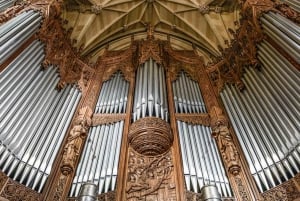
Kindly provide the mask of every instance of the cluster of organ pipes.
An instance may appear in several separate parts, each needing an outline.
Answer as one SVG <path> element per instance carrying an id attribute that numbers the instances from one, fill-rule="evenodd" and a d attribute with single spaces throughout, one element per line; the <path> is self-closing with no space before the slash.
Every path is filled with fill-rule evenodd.
<path id="1" fill-rule="evenodd" d="M 211 128 L 201 125 L 193 125 L 181 121 L 177 121 L 181 152 L 183 164 L 183 168 L 187 190 L 199 193 L 201 188 L 206 185 L 215 185 L 223 197 L 232 197 L 233 195 L 227 178 L 219 155 L 215 141 L 211 136 Z M 189 114 L 196 113 L 207 113 L 198 83 L 192 80 L 186 72 L 181 71 L 177 79 L 172 84 L 174 99 L 176 113 L 185 113 Z"/>
<path id="2" fill-rule="evenodd" d="M 133 122 L 141 118 L 148 117 L 155 117 L 160 118 L 168 122 L 169 118 L 167 99 L 166 86 L 164 68 L 158 64 L 151 58 L 144 63 L 140 65 L 137 71 L 136 78 L 136 82 L 133 111 Z"/>
<path id="3" fill-rule="evenodd" d="M 74 178 L 69 196 L 73 197 L 77 197 L 83 184 L 87 182 L 93 183 L 97 186 L 99 194 L 115 190 L 118 170 L 118 166 L 120 153 L 122 136 L 123 132 L 124 121 L 120 121 L 116 123 L 95 126 L 90 129 L 86 143 Z M 129 83 L 125 80 L 121 71 L 118 71 L 111 76 L 109 80 L 105 81 L 102 86 L 95 110 L 94 112 L 103 114 L 124 113 L 126 112 L 127 99 L 129 87 Z"/>
<path id="4" fill-rule="evenodd" d="M 192 125 L 181 121 L 177 121 L 177 123 L 180 141 L 180 145 L 183 163 L 183 168 L 187 190 L 192 191 L 196 193 L 200 193 L 201 188 L 206 185 L 215 185 L 222 196 L 223 197 L 232 197 L 233 195 L 220 158 L 215 141 L 211 136 L 211 129 L 208 127 L 200 125 Z"/>
<path id="5" fill-rule="evenodd" d="M 77 169 L 76 174 L 74 178 L 69 196 L 73 197 L 77 197 L 79 193 L 81 187 L 84 183 L 88 182 L 96 184 L 98 188 L 98 194 L 116 190 L 115 189 L 118 171 L 119 158 L 121 149 L 121 144 L 124 122 L 125 121 L 121 121 L 113 124 L 102 125 L 96 126 L 91 128 Z"/>
<path id="6" fill-rule="evenodd" d="M 220 95 L 223 101 L 249 165 L 252 174 L 261 192 L 269 189 L 285 181 L 299 173 L 300 167 L 300 92 L 299 84 L 300 82 L 300 72 L 295 69 L 292 64 L 268 43 L 264 41 L 259 45 L 258 58 L 262 65 L 261 72 L 250 68 L 246 70 L 243 80 L 245 84 L 246 88 L 243 92 L 238 91 L 234 86 L 226 86 Z"/>
<path id="7" fill-rule="evenodd" d="M 125 113 L 126 109 L 127 102 L 127 98 L 129 87 L 129 83 L 125 80 L 123 75 L 122 75 L 121 71 L 119 71 L 113 75 L 110 79 L 110 80 L 106 81 L 103 83 L 99 98 L 96 106 L 95 113 Z"/>
<path id="8" fill-rule="evenodd" d="M 175 80 L 172 84 L 174 97 L 175 107 L 175 112 L 178 113 L 205 113 L 206 111 L 205 105 L 202 97 L 200 89 L 197 82 L 192 80 L 191 79 L 184 71 L 181 71 L 177 80 Z"/>
<path id="9" fill-rule="evenodd" d="M 8 8 L 14 5 L 14 3 L 18 0 L 0 0 L 0 12 L 4 11 Z"/>
<path id="10" fill-rule="evenodd" d="M 37 31 L 41 24 L 41 21 L 42 17 L 39 12 L 31 10 L 30 10 L 20 14 L 14 18 L 13 18 L 6 23 L 2 24 L 0 27 L 0 65 L 3 64 L 6 59 L 10 56 Z"/>
<path id="11" fill-rule="evenodd" d="M 298 63 L 300 63 L 300 26 L 294 23 L 293 22 L 277 13 L 271 12 L 265 14 L 261 17 L 262 27 L 264 32 L 283 49 Z"/>
<path id="12" fill-rule="evenodd" d="M 40 41 L 35 41 L 27 48 L 0 73 L 1 78 L 0 95 L 1 103 L 0 120 L 1 124 L 0 143 L 0 169 L 13 179 L 39 192 L 43 189 L 45 183 L 47 178 L 50 173 L 53 163 L 80 98 L 81 94 L 79 90 L 69 85 L 60 91 L 55 90 L 60 78 L 55 67 L 50 66 L 45 70 L 41 70 L 41 63 L 44 57 L 44 46 Z"/>

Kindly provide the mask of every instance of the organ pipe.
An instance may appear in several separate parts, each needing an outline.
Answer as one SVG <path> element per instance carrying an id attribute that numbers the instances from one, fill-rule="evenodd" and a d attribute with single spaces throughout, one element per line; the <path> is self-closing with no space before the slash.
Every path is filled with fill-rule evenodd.
<path id="1" fill-rule="evenodd" d="M 181 152 L 182 154 L 184 175 L 186 183 L 187 190 L 199 193 L 201 188 L 206 185 L 215 185 L 223 197 L 232 197 L 233 195 L 227 178 L 219 155 L 216 144 L 214 140 L 211 136 L 211 129 L 208 127 L 200 125 L 192 125 L 181 121 L 177 121 L 177 123 L 179 134 Z"/>
<path id="2" fill-rule="evenodd" d="M 299 13 L 300 13 L 300 2 L 297 0 L 280 0 L 290 6 L 292 8 Z"/>
<path id="3" fill-rule="evenodd" d="M 159 65 L 151 58 L 140 66 L 137 71 L 136 78 L 136 84 L 134 100 L 133 121 L 135 121 L 141 118 L 148 117 L 157 117 L 167 121 L 169 117 L 167 99 L 165 77 L 165 73 L 163 67 Z"/>
<path id="4" fill-rule="evenodd" d="M 126 111 L 127 99 L 129 88 L 129 83 L 125 80 L 123 75 L 122 75 L 121 71 L 118 71 L 107 81 L 104 82 L 98 99 L 95 111 L 95 113 L 125 113 Z"/>
<path id="5" fill-rule="evenodd" d="M 115 190 L 116 186 L 117 175 L 118 169 L 119 159 L 121 148 L 122 135 L 124 123 L 124 120 L 113 124 L 101 125 L 93 127 L 90 129 L 88 137 L 73 181 L 70 193 L 69 195 L 72 197 L 77 197 L 81 187 L 83 185 L 87 182 L 90 182 L 98 186 L 97 190 L 98 194 L 107 192 Z"/>
<path id="6" fill-rule="evenodd" d="M 41 21 L 42 17 L 39 12 L 31 10 L 24 12 L 5 23 L 0 26 L 0 65 L 3 64 L 6 59 L 10 56 L 28 39 L 37 31 L 41 24 Z"/>
<path id="7" fill-rule="evenodd" d="M 300 83 L 300 72 L 295 69 L 283 56 L 268 43 L 265 41 L 259 45 L 258 58 L 263 65 L 261 72 L 251 69 L 247 69 L 243 79 L 247 89 L 242 92 L 238 91 L 234 86 L 227 85 L 221 94 L 221 96 L 234 128 L 246 157 L 252 174 L 261 192 L 274 187 L 292 177 L 300 171 L 300 112 L 300 91 L 298 83 Z"/>
<path id="8" fill-rule="evenodd" d="M 262 25 L 264 32 L 280 46 L 285 50 L 286 50 L 289 55 L 299 63 L 300 63 L 300 28 L 299 26 L 288 19 L 284 17 L 277 13 L 272 12 L 268 12 L 270 13 L 264 14 L 261 18 Z"/>
<path id="9" fill-rule="evenodd" d="M 17 0 L 0 0 L 0 12 L 4 11 L 8 8 L 12 6 L 13 6 L 16 1 Z"/>
<path id="10" fill-rule="evenodd" d="M 41 193 L 41 191 L 51 170 L 54 160 L 75 110 L 81 95 L 79 90 L 69 85 L 61 91 L 57 91 L 55 88 L 59 80 L 59 76 L 55 68 L 50 66 L 45 70 L 41 70 L 41 63 L 44 57 L 43 46 L 41 42 L 35 41 L 27 48 L 13 61 L 0 74 L 2 81 L 0 88 L 0 99 L 3 104 L 0 113 L 1 128 L 0 139 L 0 169 L 13 179 Z"/>
<path id="11" fill-rule="evenodd" d="M 181 71 L 177 80 L 175 80 L 172 84 L 173 92 L 174 96 L 175 108 L 176 113 L 206 113 L 206 110 L 202 96 L 199 86 L 197 82 L 192 80 L 188 75 L 188 74 L 183 71 Z"/>

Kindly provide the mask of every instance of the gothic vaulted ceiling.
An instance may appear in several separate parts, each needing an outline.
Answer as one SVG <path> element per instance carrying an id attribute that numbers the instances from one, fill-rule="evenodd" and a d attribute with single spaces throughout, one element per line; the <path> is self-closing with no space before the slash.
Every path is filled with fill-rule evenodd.
<path id="1" fill-rule="evenodd" d="M 207 61 L 210 57 L 219 55 L 219 50 L 218 46 L 227 47 L 227 43 L 232 37 L 228 31 L 229 28 L 236 30 L 238 26 L 239 15 L 238 0 L 65 0 L 65 8 L 62 16 L 67 22 L 64 28 L 72 30 L 70 38 L 74 43 L 74 47 L 81 48 L 82 55 L 89 56 L 92 60 L 96 60 L 99 55 L 101 55 L 105 47 L 109 44 L 109 49 L 117 50 L 129 47 L 132 36 L 136 39 L 145 38 L 147 27 L 151 24 L 154 28 L 154 33 L 156 38 L 166 40 L 168 35 L 172 45 L 176 49 L 192 49 L 194 44 L 198 53 Z"/>

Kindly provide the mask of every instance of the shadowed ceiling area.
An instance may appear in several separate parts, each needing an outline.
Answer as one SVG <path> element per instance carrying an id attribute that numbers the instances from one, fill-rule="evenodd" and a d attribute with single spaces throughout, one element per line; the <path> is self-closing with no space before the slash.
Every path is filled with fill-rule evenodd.
<path id="1" fill-rule="evenodd" d="M 70 38 L 74 42 L 74 46 L 81 49 L 82 55 L 90 57 L 93 62 L 103 53 L 104 49 L 108 44 L 110 50 L 121 50 L 129 47 L 132 39 L 139 39 L 146 38 L 147 27 L 151 24 L 154 29 L 155 38 L 165 40 L 169 39 L 173 48 L 178 49 L 192 50 L 194 46 L 196 50 L 205 61 L 209 61 L 211 57 L 219 55 L 219 50 L 218 46 L 227 47 L 227 41 L 230 41 L 232 37 L 228 31 L 229 28 L 235 30 L 238 28 L 239 15 L 238 0 L 140 0 L 69 0 L 65 2 L 65 8 L 61 17 L 67 21 L 64 28 L 72 30 Z"/>

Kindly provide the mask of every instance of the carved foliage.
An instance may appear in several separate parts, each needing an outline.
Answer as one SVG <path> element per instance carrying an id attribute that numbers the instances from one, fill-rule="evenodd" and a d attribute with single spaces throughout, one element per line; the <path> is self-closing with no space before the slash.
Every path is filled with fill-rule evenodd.
<path id="1" fill-rule="evenodd" d="M 180 113 L 176 113 L 175 116 L 176 120 L 182 121 L 188 123 L 195 125 L 199 125 L 210 126 L 210 118 L 208 114 L 188 114 Z"/>
<path id="2" fill-rule="evenodd" d="M 275 3 L 275 8 L 284 16 L 288 18 L 298 24 L 300 24 L 300 13 L 299 13 L 291 8 L 286 4 L 282 3 Z"/>
<path id="3" fill-rule="evenodd" d="M 237 176 L 233 179 L 235 179 L 235 182 L 237 186 L 237 191 L 238 189 L 240 199 L 244 201 L 250 201 L 250 199 L 246 190 L 243 183 L 242 179 L 238 176 Z"/>
<path id="4" fill-rule="evenodd" d="M 109 192 L 100 194 L 98 197 L 98 201 L 115 201 L 116 199 L 116 193 L 115 191 L 111 191 Z"/>
<path id="5" fill-rule="evenodd" d="M 14 181 L 10 179 L 9 180 L 5 187 L 1 193 L 0 196 L 9 200 L 10 201 L 21 201 L 19 200 L 26 201 L 35 201 L 39 200 L 40 195 L 36 192 L 33 190 L 22 185 L 17 182 Z"/>
<path id="6" fill-rule="evenodd" d="M 67 143 L 64 149 L 63 158 L 61 168 L 62 174 L 67 175 L 74 171 L 76 162 L 79 156 L 79 152 L 82 145 L 83 141 L 86 137 L 88 133 L 89 126 L 91 125 L 91 121 L 92 111 L 89 107 L 84 107 L 79 110 L 79 113 L 77 117 L 74 121 L 74 124 L 71 130 L 67 140 Z"/>
<path id="7" fill-rule="evenodd" d="M 128 178 L 126 188 L 126 193 L 127 201 L 148 200 L 146 201 L 155 200 L 166 200 L 175 201 L 176 197 L 174 177 L 174 171 L 173 164 L 170 151 L 165 154 L 153 157 L 142 156 L 138 154 L 132 150 L 129 150 Z"/>
<path id="8" fill-rule="evenodd" d="M 4 12 L 0 13 L 0 24 L 4 23 L 16 16 L 16 15 L 29 5 L 30 4 L 26 1 L 23 1 L 18 4 L 11 7 L 5 10 Z"/>
<path id="9" fill-rule="evenodd" d="M 118 122 L 125 119 L 126 115 L 127 114 L 94 114 L 92 120 L 92 126 L 102 125 L 105 124 L 109 124 L 113 123 Z"/>
<path id="10" fill-rule="evenodd" d="M 1 170 L 0 173 L 0 193 L 2 189 L 5 185 L 8 179 L 8 178 Z"/>
<path id="11" fill-rule="evenodd" d="M 146 155 L 150 155 L 151 156 L 161 154 L 165 152 L 172 146 L 173 138 L 169 124 L 163 120 L 159 118 L 150 117 L 146 117 L 138 120 L 130 126 L 129 135 L 128 139 L 130 144 L 133 148 L 135 150 L 139 153 Z"/>

